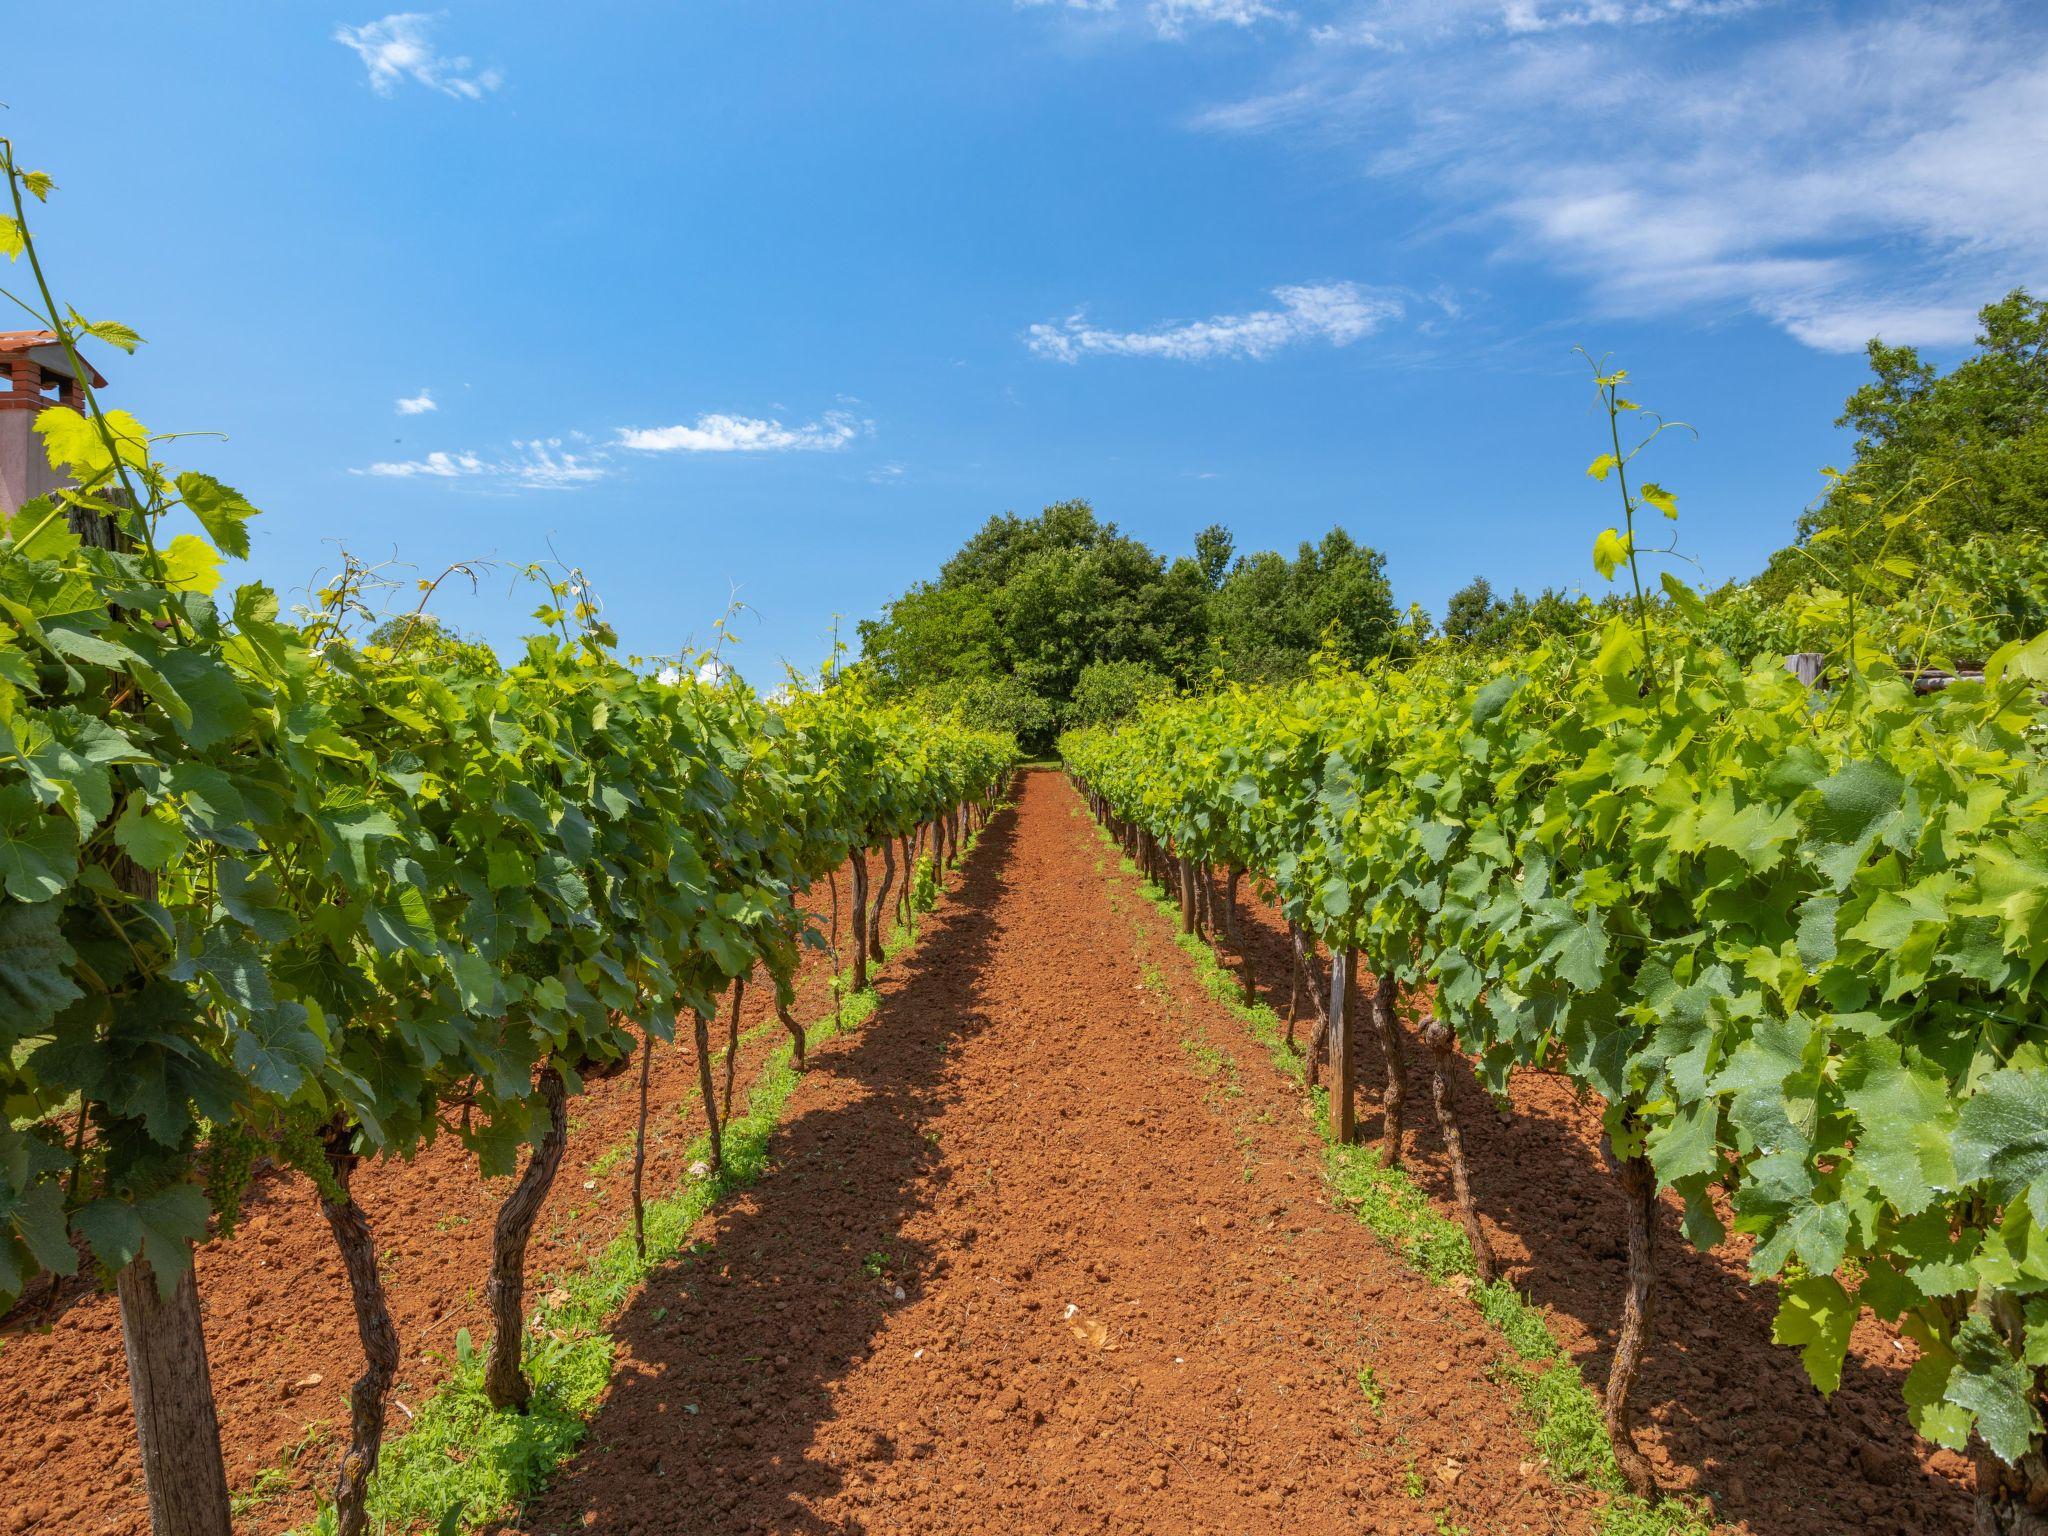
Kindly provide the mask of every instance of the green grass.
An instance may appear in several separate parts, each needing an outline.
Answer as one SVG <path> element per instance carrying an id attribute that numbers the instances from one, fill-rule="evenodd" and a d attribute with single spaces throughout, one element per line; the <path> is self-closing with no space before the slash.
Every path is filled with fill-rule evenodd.
<path id="1" fill-rule="evenodd" d="M 1446 1286 L 1459 1276 L 1470 1282 L 1468 1297 L 1509 1348 L 1491 1375 L 1516 1389 L 1530 1423 L 1532 1441 L 1558 1479 L 1588 1484 L 1610 1495 L 1602 1511 L 1601 1536 L 1710 1536 L 1713 1522 L 1702 1506 L 1678 1498 L 1651 1504 L 1626 1493 L 1605 1428 L 1599 1399 L 1553 1336 L 1541 1313 L 1504 1281 L 1479 1286 L 1469 1241 L 1461 1225 L 1437 1213 L 1426 1194 L 1404 1170 L 1387 1167 L 1375 1147 L 1337 1144 L 1329 1140 L 1327 1091 L 1320 1086 L 1307 1090 L 1324 1148 L 1325 1174 L 1336 1196 L 1426 1280 Z M 1173 926 L 1175 942 L 1190 958 L 1202 990 L 1244 1022 L 1284 1075 L 1305 1085 L 1306 1057 L 1287 1047 L 1284 1022 L 1268 1005 L 1244 1003 L 1240 983 L 1204 939 L 1177 931 L 1181 915 L 1174 899 L 1144 877 L 1135 862 L 1119 854 L 1119 864 Z M 1098 825 L 1098 836 L 1114 850 L 1115 838 Z"/>
<path id="2" fill-rule="evenodd" d="M 790 1042 L 774 1049 L 748 1094 L 745 1110 L 723 1127 L 724 1169 L 645 1204 L 647 1256 L 640 1258 L 630 1228 L 621 1232 L 585 1268 L 529 1279 L 528 1295 L 556 1298 L 531 1309 L 524 1365 L 534 1393 L 526 1415 L 492 1409 L 483 1391 L 484 1354 L 460 1338 L 451 1375 L 421 1406 L 407 1434 L 387 1441 L 370 1496 L 372 1529 L 391 1536 L 421 1528 L 452 1536 L 507 1517 L 542 1488 L 580 1444 L 612 1374 L 616 1340 L 609 1327 L 649 1276 L 682 1255 L 699 1260 L 712 1250 L 708 1243 L 691 1244 L 689 1233 L 724 1195 L 754 1183 L 768 1167 L 768 1145 L 789 1097 L 800 1081 Z M 842 998 L 837 1019 L 829 1015 L 805 1029 L 812 1047 L 861 1027 L 880 1003 L 873 986 Z M 333 1530 L 334 1510 L 324 1505 L 314 1522 L 294 1536 L 324 1536 Z M 709 1160 L 709 1134 L 694 1139 L 684 1163 Z M 884 947 L 891 958 L 915 940 L 900 926 Z M 962 839 L 963 860 L 979 840 L 978 830 Z"/>

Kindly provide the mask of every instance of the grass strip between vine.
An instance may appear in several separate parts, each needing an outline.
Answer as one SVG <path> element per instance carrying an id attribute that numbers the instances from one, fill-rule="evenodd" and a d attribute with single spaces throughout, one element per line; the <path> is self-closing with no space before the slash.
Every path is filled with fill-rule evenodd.
<path id="1" fill-rule="evenodd" d="M 1601 1536 L 1710 1536 L 1714 1523 L 1701 1507 L 1677 1497 L 1651 1504 L 1627 1494 L 1604 1425 L 1600 1401 L 1551 1332 L 1542 1314 L 1505 1281 L 1479 1285 L 1468 1239 L 1461 1225 L 1440 1214 L 1406 1171 L 1387 1167 L 1376 1148 L 1365 1144 L 1339 1145 L 1329 1140 L 1327 1090 L 1319 1086 L 1306 1090 L 1314 1124 L 1324 1145 L 1325 1176 L 1337 1198 L 1431 1284 L 1448 1287 L 1459 1276 L 1470 1282 L 1468 1299 L 1508 1347 L 1489 1374 L 1517 1390 L 1531 1424 L 1531 1442 L 1558 1481 L 1584 1483 L 1609 1495 L 1601 1513 Z M 1280 1072 L 1297 1083 L 1306 1083 L 1306 1056 L 1287 1049 L 1283 1022 L 1269 1005 L 1243 1003 L 1238 980 L 1202 937 L 1178 932 L 1179 909 L 1173 898 L 1143 876 L 1136 863 L 1121 853 L 1112 834 L 1097 823 L 1096 834 L 1117 856 L 1122 873 L 1135 876 L 1144 896 L 1171 922 L 1174 942 L 1189 956 L 1203 990 L 1245 1024 Z"/>
<path id="2" fill-rule="evenodd" d="M 386 1443 L 371 1494 L 371 1513 L 379 1529 L 394 1533 L 426 1528 L 451 1536 L 506 1517 L 544 1486 L 582 1442 L 612 1374 L 616 1340 L 608 1328 L 643 1283 L 663 1266 L 692 1250 L 688 1234 L 726 1194 L 753 1184 L 769 1166 L 768 1143 L 801 1076 L 792 1064 L 793 1046 L 787 1041 L 773 1051 L 748 1092 L 746 1108 L 723 1127 L 724 1168 L 645 1205 L 647 1255 L 640 1258 L 630 1228 L 621 1231 L 586 1267 L 529 1280 L 529 1294 L 557 1298 L 537 1305 L 530 1321 L 524 1364 L 535 1391 L 526 1415 L 492 1410 L 483 1389 L 484 1350 L 462 1351 L 451 1376 L 424 1401 L 407 1433 Z M 861 1027 L 881 1003 L 872 986 L 844 997 L 837 1021 L 830 1012 L 805 1028 L 811 1048 Z M 918 931 L 899 926 L 884 945 L 888 960 L 915 943 Z M 324 1505 L 318 1517 L 291 1536 L 324 1536 L 332 1529 L 333 1509 Z M 709 1132 L 695 1138 L 684 1155 L 689 1162 L 709 1159 Z M 961 838 L 960 860 L 973 853 L 980 829 Z"/>

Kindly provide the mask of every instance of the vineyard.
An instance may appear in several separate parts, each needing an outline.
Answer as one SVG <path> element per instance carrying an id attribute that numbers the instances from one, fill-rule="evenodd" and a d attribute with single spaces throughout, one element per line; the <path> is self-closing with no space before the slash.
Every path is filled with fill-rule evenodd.
<path id="1" fill-rule="evenodd" d="M 1177 895 L 1186 932 L 1207 923 L 1213 870 L 1227 871 L 1229 913 L 1245 876 L 1274 891 L 1298 962 L 1319 945 L 1333 956 L 1309 1061 L 1328 1057 L 1331 1137 L 1355 1136 L 1353 1036 L 1370 1028 L 1386 1065 L 1379 1103 L 1384 1162 L 1399 1167 L 1408 1102 L 1400 1035 L 1419 1035 L 1464 1237 L 1453 1263 L 1487 1286 L 1500 1274 L 1475 1203 L 1448 1084 L 1466 1053 L 1497 1095 L 1517 1072 L 1561 1071 L 1596 1101 L 1627 1235 L 1621 1318 L 1601 1405 L 1620 1474 L 1639 1496 L 1657 1485 L 1632 1436 L 1631 1387 L 1652 1333 L 1659 1191 L 1682 1200 L 1685 1238 L 1711 1249 L 1732 1231 L 1751 1241 L 1750 1276 L 1779 1282 L 1775 1331 L 1823 1394 L 1837 1389 L 1853 1328 L 1867 1308 L 1919 1347 L 1900 1386 L 1914 1426 L 1937 1446 L 1976 1449 L 1983 1530 L 2031 1529 L 2044 1502 L 2040 1367 L 2048 1362 L 2048 1277 L 2034 1246 L 2044 1203 L 2043 963 L 2048 963 L 2048 777 L 2038 753 L 2048 637 L 2009 641 L 1988 659 L 1981 681 L 1925 693 L 1846 613 L 1833 686 L 1819 695 L 1776 657 L 1747 666 L 1700 635 L 1708 615 L 1694 592 L 1667 576 L 1668 609 L 1642 603 L 1589 635 L 1473 666 L 1421 666 L 1160 704 L 1119 729 L 1069 734 L 1061 751 L 1127 853 Z M 1628 528 L 1602 534 L 1595 559 L 1636 568 L 1634 514 L 1669 497 L 1652 484 L 1631 494 L 1619 450 L 1592 467 L 1618 477 Z M 1629 410 L 1612 375 L 1599 380 L 1612 414 Z M 1371 980 L 1363 1006 L 1352 998 L 1351 972 Z"/>
<path id="2" fill-rule="evenodd" d="M 256 507 L 101 395 L 82 347 L 134 351 L 137 335 L 58 300 L 30 227 L 51 186 L 0 148 L 11 197 L 0 240 L 72 395 L 36 405 L 36 437 L 60 483 L 0 521 L 0 1400 L 0 1531 L 135 1536 L 702 1530 L 1599 1532 L 1604 1536 L 2048 1531 L 2048 760 L 2048 644 L 2025 601 L 1975 602 L 2031 555 L 1974 550 L 1926 581 L 1891 542 L 1922 509 L 1886 502 L 1809 546 L 1829 583 L 1792 601 L 1715 604 L 1659 568 L 1645 525 L 1677 504 L 1638 464 L 1666 429 L 1596 368 L 1620 516 L 1592 553 L 1628 596 L 1523 644 L 1457 649 L 1416 631 L 1364 665 L 1329 642 L 1299 678 L 1150 691 L 1028 768 L 1014 734 L 902 692 L 843 656 L 765 696 L 705 655 L 626 655 L 581 570 L 530 566 L 535 631 L 505 663 L 434 622 L 435 579 L 402 595 L 353 558 L 298 611 L 227 569 L 249 555 Z"/>

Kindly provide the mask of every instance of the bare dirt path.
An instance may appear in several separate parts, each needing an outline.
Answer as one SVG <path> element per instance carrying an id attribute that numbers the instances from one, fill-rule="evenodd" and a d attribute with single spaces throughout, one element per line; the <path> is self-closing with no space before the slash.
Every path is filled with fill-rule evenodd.
<path id="1" fill-rule="evenodd" d="M 957 892 L 882 985 L 883 1005 L 861 1029 L 820 1049 L 788 1108 L 767 1175 L 705 1220 L 696 1253 L 657 1275 L 621 1318 L 619 1368 L 584 1451 L 515 1528 L 535 1532 L 1043 1533 L 1060 1532 L 1590 1532 L 1590 1495 L 1558 1490 L 1536 1462 L 1507 1391 L 1485 1379 L 1495 1351 L 1464 1304 L 1416 1278 L 1323 1194 L 1313 1139 L 1289 1090 L 1227 1012 L 1199 995 L 1152 914 L 1119 876 L 1063 777 L 1037 772 L 983 835 Z"/>
<path id="2" fill-rule="evenodd" d="M 200 1249 L 197 1265 L 230 1488 L 244 1498 L 237 1536 L 271 1536 L 313 1515 L 315 1490 L 328 1492 L 348 1417 L 346 1394 L 363 1361 L 340 1260 L 306 1178 L 272 1170 L 251 1188 L 241 1229 Z M 144 1536 L 148 1529 L 117 1305 L 83 1279 L 65 1283 L 43 1325 L 42 1297 L 33 1294 L 0 1325 L 0 1532 L 10 1536 Z M 447 1135 L 412 1161 L 368 1164 L 355 1185 L 374 1232 L 402 1350 L 391 1432 L 402 1433 L 409 1411 L 448 1374 L 461 1328 L 484 1340 L 489 1324 L 481 1299 L 493 1220 L 510 1180 L 484 1181 L 456 1138 Z M 530 1246 L 530 1278 L 579 1266 L 630 1222 L 631 1138 L 637 1114 L 637 1075 L 629 1070 L 571 1102 L 568 1152 Z M 683 1154 L 705 1128 L 687 1027 L 676 1044 L 656 1046 L 652 1073 L 648 1189 L 669 1190 L 687 1178 Z M 743 995 L 742 1028 L 769 1026 L 741 1047 L 736 1102 L 784 1033 L 773 1021 L 771 987 L 761 974 Z M 806 1023 L 831 1013 L 830 958 L 806 948 L 794 1014 Z M 821 885 L 802 902 L 824 925 L 830 897 Z M 721 1091 L 726 1019 L 712 1031 Z M 850 884 L 842 873 L 837 886 L 843 904 Z M 851 929 L 842 909 L 842 942 Z"/>

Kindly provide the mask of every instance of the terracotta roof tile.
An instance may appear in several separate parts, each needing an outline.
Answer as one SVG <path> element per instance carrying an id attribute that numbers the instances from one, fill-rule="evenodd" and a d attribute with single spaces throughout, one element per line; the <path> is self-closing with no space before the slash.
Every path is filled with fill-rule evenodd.
<path id="1" fill-rule="evenodd" d="M 40 348 L 59 345 L 57 336 L 49 330 L 26 330 L 22 331 L 0 332 L 0 356 L 24 353 Z M 106 387 L 106 381 L 96 369 L 91 369 L 93 387 L 98 388 Z"/>

